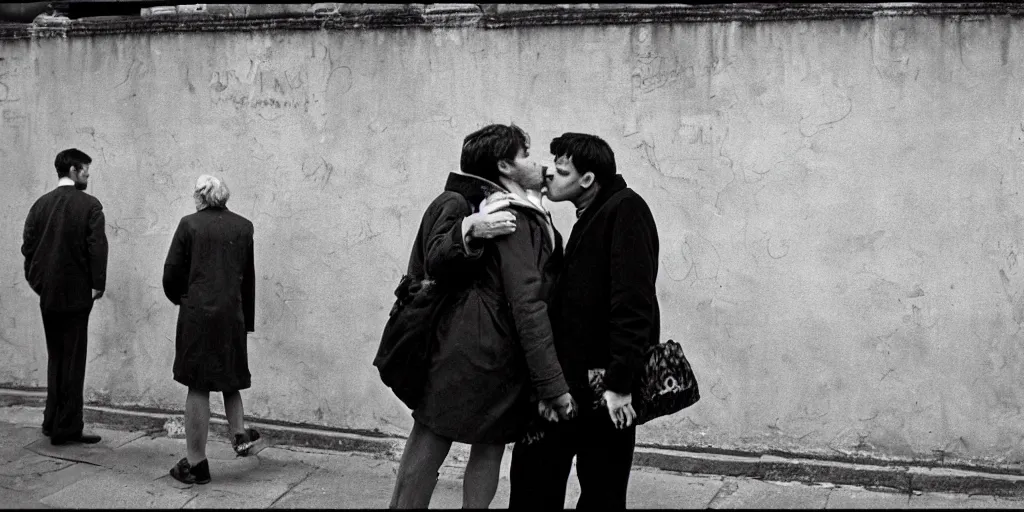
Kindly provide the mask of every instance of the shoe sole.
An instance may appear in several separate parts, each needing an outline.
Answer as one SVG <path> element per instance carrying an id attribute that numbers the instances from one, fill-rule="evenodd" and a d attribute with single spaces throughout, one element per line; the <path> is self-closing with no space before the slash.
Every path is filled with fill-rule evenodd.
<path id="1" fill-rule="evenodd" d="M 237 456 L 245 456 L 249 455 L 249 451 L 257 444 L 258 440 L 256 441 L 251 441 L 243 443 L 234 448 Z"/>

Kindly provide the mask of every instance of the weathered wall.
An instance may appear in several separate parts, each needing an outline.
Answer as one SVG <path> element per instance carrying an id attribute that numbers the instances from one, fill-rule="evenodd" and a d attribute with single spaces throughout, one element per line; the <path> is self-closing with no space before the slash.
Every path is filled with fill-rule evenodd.
<path id="1" fill-rule="evenodd" d="M 0 41 L 0 169 L 8 184 L 0 189 L 0 383 L 44 387 L 46 354 L 36 300 L 22 276 L 21 227 L 32 200 L 56 184 L 51 161 L 58 150 L 76 146 L 94 156 L 90 190 L 105 204 L 110 244 L 109 289 L 91 317 L 87 400 L 181 409 L 185 390 L 170 379 L 176 311 L 159 287 L 163 260 L 177 219 L 191 211 L 190 186 L 201 172 L 224 176 L 234 193 L 228 205 L 256 226 L 257 327 L 249 342 L 253 387 L 245 395 L 247 412 L 255 417 L 399 433 L 411 426 L 409 414 L 381 383 L 370 363 L 422 211 L 457 165 L 461 138 L 487 122 L 515 122 L 530 131 L 539 156 L 551 138 L 567 130 L 597 133 L 610 141 L 625 179 L 651 204 L 661 234 L 660 296 L 664 335 L 682 341 L 702 386 L 703 400 L 690 410 L 639 428 L 640 442 L 886 458 L 953 458 L 993 464 L 1024 460 L 1024 371 L 1021 161 L 1024 144 L 1024 21 L 1009 16 L 875 18 L 850 20 L 566 26 L 496 29 L 471 28 L 144 34 Z M 558 205 L 555 222 L 567 236 L 574 218 L 570 208 Z"/>

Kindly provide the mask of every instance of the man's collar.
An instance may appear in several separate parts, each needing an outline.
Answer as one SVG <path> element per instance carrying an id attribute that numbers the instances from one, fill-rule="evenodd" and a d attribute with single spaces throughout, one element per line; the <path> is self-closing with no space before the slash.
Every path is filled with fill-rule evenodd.
<path id="1" fill-rule="evenodd" d="M 626 188 L 627 184 L 621 174 L 616 174 L 609 182 L 603 185 L 594 198 L 586 207 L 577 209 L 576 214 L 577 219 L 581 218 L 585 211 L 592 210 L 596 210 L 614 194 Z"/>
<path id="2" fill-rule="evenodd" d="M 61 177 L 58 182 L 58 187 L 63 186 L 74 186 L 75 182 L 71 179 L 67 177 Z"/>

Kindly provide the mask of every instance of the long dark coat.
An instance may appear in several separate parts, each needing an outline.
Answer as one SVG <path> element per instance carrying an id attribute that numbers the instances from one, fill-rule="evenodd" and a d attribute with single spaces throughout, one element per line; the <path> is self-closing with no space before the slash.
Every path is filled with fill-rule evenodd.
<path id="1" fill-rule="evenodd" d="M 204 391 L 234 391 L 251 387 L 251 378 L 247 361 L 247 332 L 254 332 L 255 277 L 253 239 L 253 223 L 225 208 L 207 208 L 181 219 L 173 238 L 164 267 L 163 288 L 168 299 L 179 307 L 176 335 L 176 348 L 173 372 L 176 381 L 193 389 Z"/>
<path id="2" fill-rule="evenodd" d="M 617 175 L 603 186 L 591 204 L 580 214 L 566 245 L 563 266 L 553 293 L 551 316 L 559 359 L 577 400 L 585 403 L 589 400 L 587 369 L 606 368 L 604 379 L 606 388 L 623 394 L 636 390 L 645 363 L 644 354 L 649 347 L 660 342 L 660 313 L 655 284 L 658 271 L 659 239 L 653 215 L 643 198 L 627 186 L 621 175 Z"/>
<path id="3" fill-rule="evenodd" d="M 442 316 L 422 400 L 412 416 L 437 434 L 461 443 L 503 444 L 519 440 L 529 420 L 536 416 L 535 400 L 557 397 L 569 390 L 557 361 L 547 309 L 547 303 L 561 254 L 561 242 L 546 213 L 524 200 L 510 209 L 516 216 L 517 230 L 509 236 L 483 242 L 479 248 L 466 248 L 461 239 L 461 222 L 488 194 L 502 189 L 493 183 L 472 176 L 451 173 L 444 191 L 426 210 L 408 268 L 409 275 L 425 275 L 460 290 L 450 313 Z"/>

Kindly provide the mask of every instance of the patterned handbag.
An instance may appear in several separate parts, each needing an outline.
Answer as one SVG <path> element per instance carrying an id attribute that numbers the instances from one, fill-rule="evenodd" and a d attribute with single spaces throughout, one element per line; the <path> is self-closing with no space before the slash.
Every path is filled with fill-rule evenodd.
<path id="1" fill-rule="evenodd" d="M 640 384 L 639 393 L 633 397 L 632 406 L 637 415 L 636 424 L 640 425 L 659 417 L 676 413 L 696 403 L 700 398 L 698 386 L 690 365 L 684 354 L 681 346 L 672 339 L 648 349 L 647 358 Z M 598 409 L 606 406 L 603 394 L 606 389 L 603 381 L 605 369 L 590 369 L 588 373 L 590 386 L 594 397 L 592 407 Z"/>
<path id="2" fill-rule="evenodd" d="M 640 425 L 659 417 L 676 413 L 696 403 L 700 398 L 698 386 L 690 365 L 683 353 L 682 347 L 672 339 L 649 348 L 640 384 L 639 393 L 633 396 L 631 404 L 637 414 L 636 425 Z M 594 409 L 605 409 L 606 403 L 603 395 L 605 391 L 604 379 L 605 369 L 592 369 L 587 371 L 592 394 L 592 400 L 590 406 Z M 546 422 L 538 417 L 532 420 L 521 442 L 531 444 L 544 438 Z"/>

